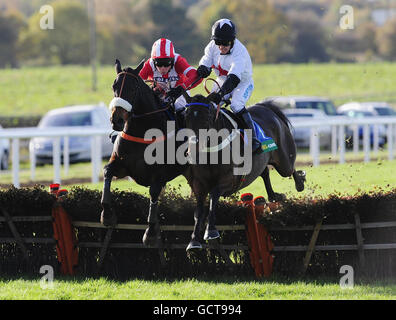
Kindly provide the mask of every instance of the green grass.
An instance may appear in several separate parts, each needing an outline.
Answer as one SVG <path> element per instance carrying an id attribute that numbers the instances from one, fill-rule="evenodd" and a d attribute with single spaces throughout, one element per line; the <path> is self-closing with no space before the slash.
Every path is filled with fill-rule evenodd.
<path id="1" fill-rule="evenodd" d="M 82 279 L 74 278 L 55 279 L 52 289 L 48 288 L 41 288 L 40 279 L 34 280 L 0 280 L 0 300 L 28 300 L 32 299 L 43 300 L 47 299 L 56 300 L 182 300 L 310 300 L 396 300 L 396 284 L 376 282 L 355 284 L 354 288 L 342 288 L 339 284 L 339 279 L 328 280 L 324 281 L 320 280 L 307 281 L 303 280 L 291 280 L 285 281 L 281 279 L 247 280 L 232 280 L 226 279 L 218 281 L 194 279 L 188 279 L 168 281 L 159 281 L 133 280 L 120 282 L 103 278 L 97 279 Z"/>
<path id="2" fill-rule="evenodd" d="M 253 104 L 269 96 L 280 95 L 314 95 L 332 97 L 337 105 L 353 99 L 362 100 L 379 100 L 391 102 L 396 102 L 396 93 L 393 88 L 396 78 L 396 64 L 385 62 L 383 63 L 357 64 L 302 64 L 254 65 L 254 72 L 255 89 L 249 103 Z M 60 66 L 54 67 L 12 69 L 0 69 L 0 112 L 2 116 L 17 115 L 41 115 L 51 109 L 73 104 L 96 103 L 100 101 L 107 103 L 111 100 L 112 94 L 111 86 L 115 77 L 115 72 L 113 66 L 102 66 L 98 68 L 97 92 L 93 92 L 91 88 L 91 72 L 88 66 Z M 203 86 L 201 85 L 191 93 L 203 93 Z"/>

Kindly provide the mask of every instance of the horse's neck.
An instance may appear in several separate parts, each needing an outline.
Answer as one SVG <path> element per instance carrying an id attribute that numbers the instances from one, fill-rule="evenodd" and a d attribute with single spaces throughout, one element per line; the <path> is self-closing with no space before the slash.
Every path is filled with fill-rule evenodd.
<path id="1" fill-rule="evenodd" d="M 138 99 L 137 103 L 142 106 L 146 113 L 154 111 L 159 109 L 160 107 L 160 103 L 158 99 L 157 100 L 152 90 L 148 87 L 144 89 L 143 94 Z"/>
<path id="2" fill-rule="evenodd" d="M 155 114 L 135 118 L 131 117 L 127 122 L 124 129 L 126 133 L 139 136 L 144 135 L 147 130 L 152 129 L 159 129 L 164 131 L 166 127 L 166 118 L 163 112 L 160 112 Z M 149 113 L 158 110 L 160 106 L 158 101 L 152 96 L 146 95 L 150 98 L 144 99 L 139 98 L 135 104 L 142 107 L 138 109 L 144 110 L 144 113 Z"/>
<path id="3" fill-rule="evenodd" d="M 220 130 L 225 128 L 230 130 L 234 129 L 234 127 L 220 109 L 218 116 L 218 120 L 214 120 L 214 126 L 213 124 L 214 129 L 219 130 Z M 216 117 L 214 118 L 216 119 Z"/>

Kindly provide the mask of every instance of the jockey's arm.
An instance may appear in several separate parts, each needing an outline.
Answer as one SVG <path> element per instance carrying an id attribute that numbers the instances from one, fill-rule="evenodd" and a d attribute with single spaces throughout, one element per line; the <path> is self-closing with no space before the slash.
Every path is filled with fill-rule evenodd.
<path id="1" fill-rule="evenodd" d="M 189 88 L 190 89 L 194 88 L 202 82 L 202 79 L 198 81 L 190 88 L 189 87 L 199 76 L 195 68 L 189 65 L 185 58 L 181 57 L 180 56 L 175 65 L 175 69 L 178 74 L 183 74 L 185 78 L 185 81 L 181 84 L 184 88 L 185 89 Z"/>
<path id="2" fill-rule="evenodd" d="M 140 72 L 139 71 L 139 76 L 144 80 L 146 80 L 153 76 L 153 72 L 151 67 L 150 64 L 149 60 L 147 60 L 144 64 L 144 65 Z"/>
<path id="3" fill-rule="evenodd" d="M 228 74 L 226 79 L 221 88 L 219 93 L 223 96 L 231 92 L 237 87 L 240 82 L 240 79 L 234 74 Z"/>
<path id="4" fill-rule="evenodd" d="M 238 85 L 240 81 L 240 80 L 235 74 L 231 74 L 229 73 L 225 81 L 218 92 L 212 92 L 208 97 L 210 100 L 217 104 L 219 104 L 224 96 L 229 93 L 233 91 Z"/>

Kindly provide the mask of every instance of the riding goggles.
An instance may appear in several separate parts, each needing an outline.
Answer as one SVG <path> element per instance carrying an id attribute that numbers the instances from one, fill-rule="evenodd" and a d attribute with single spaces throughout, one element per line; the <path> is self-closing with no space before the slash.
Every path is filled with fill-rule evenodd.
<path id="1" fill-rule="evenodd" d="M 221 46 L 219 45 L 224 46 L 229 46 L 231 45 L 231 41 L 227 40 L 224 40 L 216 39 L 214 40 L 216 45 Z"/>
<path id="2" fill-rule="evenodd" d="M 155 66 L 160 67 L 167 67 L 171 66 L 172 62 L 170 59 L 158 59 L 154 60 L 154 62 Z"/>

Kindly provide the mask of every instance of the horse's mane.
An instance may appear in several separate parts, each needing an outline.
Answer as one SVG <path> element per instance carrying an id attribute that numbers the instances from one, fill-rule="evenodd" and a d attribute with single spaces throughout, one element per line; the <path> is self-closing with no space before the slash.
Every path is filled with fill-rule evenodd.
<path id="1" fill-rule="evenodd" d="M 283 122 L 289 127 L 290 126 L 292 126 L 290 121 L 287 117 L 281 110 L 273 101 L 274 100 L 264 100 L 262 101 L 257 103 L 256 106 L 260 106 L 265 107 L 269 109 L 275 113 L 281 120 Z"/>
<path id="2" fill-rule="evenodd" d="M 161 100 L 158 95 L 154 93 L 154 92 L 146 82 L 138 75 L 137 75 L 144 85 L 145 85 L 151 89 L 150 91 L 151 91 L 158 105 L 161 105 Z M 130 67 L 127 67 L 122 70 L 125 72 L 126 72 L 130 73 L 135 74 L 135 70 L 134 69 Z"/>

